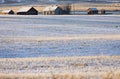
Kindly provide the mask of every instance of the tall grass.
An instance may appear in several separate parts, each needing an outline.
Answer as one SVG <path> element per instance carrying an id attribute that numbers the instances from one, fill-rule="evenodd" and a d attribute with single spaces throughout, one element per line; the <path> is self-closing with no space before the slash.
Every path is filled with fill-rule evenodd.
<path id="1" fill-rule="evenodd" d="M 50 57 L 32 58 L 6 58 L 0 59 L 0 79 L 120 79 L 120 56 L 89 56 L 85 57 L 84 56 L 80 57 Z M 21 70 L 25 70 L 24 72 Z M 35 71 L 37 72 L 34 72 Z"/>

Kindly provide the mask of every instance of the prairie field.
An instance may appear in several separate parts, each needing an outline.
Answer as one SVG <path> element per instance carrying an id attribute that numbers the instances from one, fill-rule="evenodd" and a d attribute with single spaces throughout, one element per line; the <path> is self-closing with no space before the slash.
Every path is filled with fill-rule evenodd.
<path id="1" fill-rule="evenodd" d="M 120 79 L 120 16 L 118 15 L 58 15 L 60 16 L 54 15 L 46 15 L 48 16 L 43 15 L 27 16 L 29 15 L 24 16 L 20 15 L 0 15 L 0 79 Z"/>
<path id="2" fill-rule="evenodd" d="M 68 3 L 58 4 L 60 3 L 54 4 L 42 4 L 42 5 L 39 3 L 25 4 L 27 5 L 23 4 L 19 4 L 13 5 L 15 4 L 11 5 L 13 4 L 1 4 L 0 7 L 0 11 L 5 10 L 10 10 L 8 9 L 12 10 L 11 9 L 15 11 L 15 13 L 22 7 L 31 6 L 38 10 L 40 12 L 42 12 L 43 11 L 45 7 L 52 5 L 56 5 L 63 6 L 67 4 L 69 4 L 71 7 L 71 11 L 87 11 L 88 8 L 97 8 L 98 10 L 105 9 L 107 11 L 120 11 L 120 3 L 98 3 L 100 2 L 96 3 L 82 2 L 77 2 L 79 3 L 75 2 L 77 3 L 72 4 L 74 3 Z"/>

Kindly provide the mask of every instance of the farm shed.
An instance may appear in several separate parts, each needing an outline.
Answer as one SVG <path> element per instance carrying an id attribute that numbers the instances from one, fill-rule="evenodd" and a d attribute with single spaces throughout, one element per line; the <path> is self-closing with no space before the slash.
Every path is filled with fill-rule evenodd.
<path id="1" fill-rule="evenodd" d="M 70 14 L 71 10 L 71 5 L 69 4 L 65 4 L 67 5 L 62 5 L 60 6 L 63 11 L 62 13 L 65 14 Z"/>
<path id="2" fill-rule="evenodd" d="M 4 10 L 3 9 L 2 14 L 10 14 L 10 15 L 14 14 L 14 11 L 12 10 Z"/>
<path id="3" fill-rule="evenodd" d="M 38 15 L 38 11 L 33 7 L 24 7 L 19 10 L 17 12 L 18 15 Z"/>
<path id="4" fill-rule="evenodd" d="M 90 8 L 87 10 L 88 14 L 98 14 L 98 9 L 96 8 Z"/>
<path id="5" fill-rule="evenodd" d="M 43 12 L 44 15 L 59 15 L 63 14 L 63 12 L 62 8 L 59 8 L 61 7 L 54 5 L 56 6 L 49 6 L 44 9 Z"/>
<path id="6" fill-rule="evenodd" d="M 101 14 L 105 14 L 106 13 L 105 9 L 101 9 Z"/>

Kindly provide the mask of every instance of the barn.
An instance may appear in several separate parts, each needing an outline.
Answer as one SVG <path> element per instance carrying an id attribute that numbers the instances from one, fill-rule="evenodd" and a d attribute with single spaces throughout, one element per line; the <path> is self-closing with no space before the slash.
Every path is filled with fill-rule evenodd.
<path id="1" fill-rule="evenodd" d="M 87 10 L 88 14 L 98 14 L 98 9 L 96 8 L 90 8 Z"/>
<path id="2" fill-rule="evenodd" d="M 54 5 L 56 6 L 49 6 L 44 9 L 43 12 L 44 15 L 59 15 L 63 14 L 63 12 L 62 8 L 58 7 L 60 6 Z"/>
<path id="3" fill-rule="evenodd" d="M 17 15 L 38 15 L 38 11 L 33 7 L 25 7 L 21 8 L 21 9 L 17 11 Z"/>
<path id="4" fill-rule="evenodd" d="M 3 9 L 2 14 L 6 14 L 13 15 L 14 13 L 14 11 L 12 10 L 4 10 Z"/>

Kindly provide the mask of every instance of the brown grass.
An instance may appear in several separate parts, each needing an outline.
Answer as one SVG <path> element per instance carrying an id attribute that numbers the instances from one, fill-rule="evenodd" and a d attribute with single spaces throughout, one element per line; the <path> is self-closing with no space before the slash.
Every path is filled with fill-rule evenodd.
<path id="1" fill-rule="evenodd" d="M 8 67 L 8 71 L 10 69 L 18 69 L 20 67 L 23 69 L 29 69 L 27 68 L 32 67 L 34 69 L 33 67 L 35 67 L 39 69 L 43 68 L 48 69 L 52 66 L 54 65 L 49 63 L 54 62 L 63 62 L 63 67 L 59 67 L 59 69 L 61 69 L 65 72 L 52 72 L 46 73 L 42 72 L 42 73 L 40 72 L 36 73 L 30 72 L 28 71 L 23 73 L 19 72 L 19 70 L 15 72 L 9 73 L 11 72 L 3 72 L 5 73 L 0 72 L 0 79 L 120 79 L 120 73 L 119 69 L 115 70 L 111 68 L 114 66 L 108 66 L 108 70 L 107 71 L 102 70 L 104 69 L 105 69 L 103 65 L 102 68 L 101 66 L 97 68 L 101 68 L 102 69 L 99 69 L 103 71 L 94 71 L 94 69 L 90 69 L 90 70 L 88 69 L 92 66 L 87 65 L 87 62 L 90 60 L 92 60 L 94 63 L 99 64 L 103 63 L 104 61 L 109 60 L 111 60 L 107 62 L 111 62 L 112 65 L 113 60 L 114 61 L 113 65 L 117 59 L 119 62 L 120 56 L 83 56 L 81 57 L 48 57 L 32 58 L 4 58 L 0 59 L 0 69 L 3 70 L 4 70 L 3 68 L 7 69 Z M 87 66 L 88 70 L 86 71 L 79 71 L 81 70 L 77 71 L 71 72 L 68 71 L 71 68 L 78 68 L 77 70 L 82 68 L 86 68 Z M 66 66 L 70 66 L 69 67 L 68 70 L 65 70 L 63 69 L 67 67 Z M 76 62 L 78 61 L 84 61 L 84 63 Z M 66 62 L 69 62 L 69 65 L 67 64 L 65 65 Z M 17 65 L 17 63 L 21 63 L 21 65 Z M 41 65 L 39 65 L 39 63 L 44 63 Z M 26 63 L 31 63 L 32 65 L 29 64 L 29 65 Z M 52 70 L 56 69 L 52 67 Z M 10 65 L 11 62 L 11 67 Z M 99 59 L 99 63 L 98 61 Z M 5 71 L 7 71 L 6 69 Z M 35 63 L 36 62 L 38 63 Z M 42 67 L 39 67 L 40 66 Z"/>
<path id="2" fill-rule="evenodd" d="M 98 3 L 90 4 L 85 3 L 81 4 L 75 4 L 73 5 L 72 3 L 71 8 L 71 10 L 80 11 L 85 11 L 89 8 L 91 7 L 95 7 L 99 9 L 97 10 L 99 10 L 103 9 L 112 11 L 116 10 L 120 10 L 120 4 L 96 4 Z M 16 13 L 17 11 L 18 10 L 22 7 L 26 7 L 24 6 L 3 6 L 1 7 L 0 8 L 0 12 L 2 10 L 11 9 L 15 11 Z M 42 12 L 45 7 L 50 5 L 29 5 L 27 6 L 32 6 L 36 8 L 39 12 Z"/>
<path id="3" fill-rule="evenodd" d="M 21 74 L 2 74 L 1 72 L 0 77 L 0 79 L 120 79 L 120 72 L 114 72 L 116 71 L 112 72 L 98 72 L 92 73 L 94 72 L 88 73 L 62 73 L 56 74 L 58 73 L 53 73 L 47 74 L 48 73 L 43 73 L 37 74 L 39 73 L 35 74 L 30 74 L 32 73 L 28 74 L 27 73 Z"/>
<path id="4" fill-rule="evenodd" d="M 103 9 L 111 11 L 120 10 L 120 4 L 76 4 L 72 5 L 72 11 L 74 7 L 74 10 L 79 11 L 81 10 L 86 11 L 88 8 L 93 7 L 97 8 L 99 10 Z"/>

